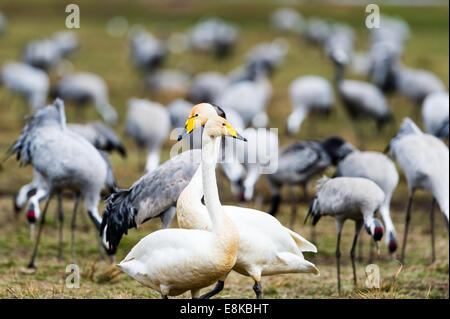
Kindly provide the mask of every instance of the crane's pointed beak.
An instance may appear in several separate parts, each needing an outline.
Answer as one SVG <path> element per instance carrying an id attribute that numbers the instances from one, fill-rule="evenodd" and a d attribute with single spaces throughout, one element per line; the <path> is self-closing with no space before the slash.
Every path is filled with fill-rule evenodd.
<path id="1" fill-rule="evenodd" d="M 380 257 L 380 242 L 378 241 L 376 241 L 377 256 L 378 257 Z"/>

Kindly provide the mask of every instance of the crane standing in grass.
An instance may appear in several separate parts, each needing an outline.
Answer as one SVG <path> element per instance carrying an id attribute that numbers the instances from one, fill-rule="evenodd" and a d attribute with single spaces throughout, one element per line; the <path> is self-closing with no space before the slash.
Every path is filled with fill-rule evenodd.
<path id="1" fill-rule="evenodd" d="M 97 209 L 100 198 L 100 192 L 106 183 L 114 188 L 113 182 L 108 174 L 107 163 L 93 145 L 83 138 L 67 129 L 63 102 L 58 98 L 54 103 L 38 111 L 24 128 L 20 136 L 10 150 L 8 154 L 16 154 L 23 165 L 30 164 L 43 177 L 44 183 L 40 184 L 34 196 L 30 199 L 32 208 L 38 209 L 32 205 L 34 198 L 38 199 L 47 198 L 43 212 L 33 254 L 28 267 L 35 268 L 34 262 L 36 255 L 48 205 L 54 193 L 58 193 L 65 189 L 72 189 L 75 193 L 75 201 L 72 219 L 72 259 L 75 260 L 75 226 L 76 216 L 80 195 L 84 198 L 86 209 L 94 224 L 99 230 L 101 219 Z M 39 217 L 34 210 L 29 209 L 27 215 L 28 219 Z"/>
<path id="2" fill-rule="evenodd" d="M 340 264 L 341 251 L 340 250 L 341 234 L 344 223 L 347 219 L 351 219 L 355 221 L 355 233 L 350 254 L 352 263 L 354 281 L 355 287 L 357 283 L 357 278 L 355 264 L 355 249 L 358 238 L 362 228 L 364 226 L 366 230 L 374 239 L 378 247 L 383 234 L 383 230 L 381 222 L 373 216 L 378 211 L 384 200 L 384 192 L 373 182 L 365 178 L 351 177 L 340 177 L 332 179 L 324 177 L 317 182 L 317 194 L 309 209 L 305 222 L 309 217 L 313 218 L 312 224 L 316 225 L 320 218 L 327 215 L 333 216 L 336 222 L 337 236 L 337 243 L 336 252 L 337 264 L 338 292 L 341 293 Z"/>
<path id="3" fill-rule="evenodd" d="M 401 260 L 403 263 L 405 255 L 408 231 L 414 194 L 417 189 L 424 189 L 434 196 L 430 213 L 432 252 L 432 261 L 435 262 L 435 247 L 434 212 L 437 201 L 444 216 L 447 231 L 449 228 L 449 149 L 443 142 L 434 136 L 422 132 L 411 119 L 405 118 L 397 134 L 391 141 L 386 150 L 390 151 L 391 157 L 395 159 L 406 178 L 408 185 L 409 195 L 409 199 L 406 211 L 406 218 Z"/>

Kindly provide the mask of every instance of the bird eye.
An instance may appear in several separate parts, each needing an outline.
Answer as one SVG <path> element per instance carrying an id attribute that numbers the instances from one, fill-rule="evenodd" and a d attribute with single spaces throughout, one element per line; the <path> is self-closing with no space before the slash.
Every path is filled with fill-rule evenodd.
<path id="1" fill-rule="evenodd" d="M 227 124 L 223 123 L 221 124 L 224 126 Z"/>
<path id="2" fill-rule="evenodd" d="M 194 117 L 198 117 L 199 115 L 200 114 L 195 114 Z"/>

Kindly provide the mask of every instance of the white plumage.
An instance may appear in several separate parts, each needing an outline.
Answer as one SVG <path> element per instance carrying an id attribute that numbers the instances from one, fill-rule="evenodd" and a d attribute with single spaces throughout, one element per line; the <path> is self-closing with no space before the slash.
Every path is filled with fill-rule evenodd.
<path id="1" fill-rule="evenodd" d="M 225 122 L 217 120 L 213 121 L 209 120 L 205 128 L 202 141 L 202 160 L 201 171 L 206 205 L 212 224 L 212 230 L 180 229 L 170 229 L 160 230 L 148 235 L 135 245 L 130 252 L 118 266 L 125 272 L 142 284 L 160 292 L 163 297 L 178 295 L 190 289 L 193 297 L 198 297 L 200 289 L 208 286 L 222 278 L 230 272 L 236 261 L 239 242 L 239 237 L 236 227 L 224 211 L 219 200 L 215 171 L 220 143 L 220 137 L 229 134 Z"/>

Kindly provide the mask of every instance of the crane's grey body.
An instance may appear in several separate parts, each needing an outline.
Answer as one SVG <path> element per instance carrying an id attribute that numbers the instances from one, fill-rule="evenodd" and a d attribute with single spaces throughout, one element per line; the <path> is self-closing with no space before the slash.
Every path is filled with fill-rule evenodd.
<path id="1" fill-rule="evenodd" d="M 390 202 L 393 194 L 398 184 L 399 176 L 394 163 L 384 154 L 377 152 L 362 152 L 354 150 L 355 151 L 346 156 L 338 165 L 334 177 L 357 177 L 366 178 L 374 182 L 382 189 L 385 194 L 385 198 L 379 209 L 386 229 L 386 236 L 385 242 L 392 254 L 397 248 L 397 237 L 395 228 L 390 215 Z"/>
<path id="2" fill-rule="evenodd" d="M 315 225 L 322 216 L 332 216 L 335 218 L 337 233 L 337 244 L 336 253 L 337 265 L 338 287 L 339 295 L 341 290 L 340 273 L 340 258 L 341 254 L 340 249 L 341 232 L 345 221 L 350 219 L 355 221 L 355 233 L 350 254 L 352 262 L 354 284 L 357 285 L 357 280 L 355 262 L 355 249 L 357 240 L 363 226 L 378 244 L 383 235 L 382 225 L 374 216 L 381 206 L 385 198 L 385 194 L 380 187 L 369 179 L 357 177 L 339 177 L 331 179 L 324 177 L 317 182 L 317 193 L 313 202 L 310 207 L 305 221 L 311 216 L 313 219 L 312 224 Z"/>
<path id="3" fill-rule="evenodd" d="M 437 137 L 445 139 L 449 139 L 449 96 L 447 92 L 436 92 L 428 95 L 425 99 L 422 106 L 422 120 L 425 128 L 428 133 Z"/>
<path id="4" fill-rule="evenodd" d="M 182 191 L 187 185 L 197 169 L 200 162 L 201 150 L 189 150 L 178 155 L 167 161 L 151 172 L 147 173 L 134 183 L 129 189 L 120 191 L 112 195 L 109 199 L 103 215 L 102 226 L 102 231 L 106 229 L 106 239 L 109 244 L 111 249 L 116 250 L 123 234 L 127 234 L 129 228 L 136 227 L 152 218 L 159 217 L 163 220 L 163 228 L 168 227 L 175 214 L 175 206 L 179 196 Z"/>
<path id="5" fill-rule="evenodd" d="M 49 79 L 46 73 L 43 71 L 23 63 L 10 62 L 3 65 L 1 76 L 1 81 L 5 87 L 14 92 L 19 94 L 28 100 L 28 104 L 33 111 L 44 106 L 46 101 L 50 85 Z"/>
<path id="6" fill-rule="evenodd" d="M 196 75 L 193 79 L 188 92 L 188 96 L 190 101 L 196 104 L 201 103 L 210 103 L 214 104 L 221 93 L 227 86 L 229 81 L 227 77 L 217 72 L 205 72 Z"/>
<path id="7" fill-rule="evenodd" d="M 86 72 L 79 72 L 77 73 L 69 74 L 63 77 L 56 85 L 54 89 L 54 95 L 63 99 L 66 101 L 72 101 L 80 105 L 92 101 L 97 111 L 106 122 L 113 124 L 117 123 L 118 117 L 116 110 L 109 103 L 109 97 L 108 88 L 104 80 L 95 74 Z"/>
<path id="8" fill-rule="evenodd" d="M 165 45 L 151 34 L 147 32 L 143 31 L 139 31 L 131 35 L 129 45 L 131 58 L 134 65 L 138 70 L 145 72 L 153 72 L 159 68 L 165 60 L 167 52 Z"/>
<path id="9" fill-rule="evenodd" d="M 278 167 L 275 173 L 267 175 L 271 189 L 272 199 L 272 204 L 269 213 L 275 215 L 278 209 L 281 199 L 281 188 L 284 184 L 288 185 L 292 188 L 298 185 L 302 185 L 304 190 L 306 200 L 308 201 L 307 184 L 312 177 L 320 173 L 343 158 L 354 150 L 353 146 L 339 138 L 332 137 L 321 141 L 304 141 L 292 144 L 280 150 L 278 158 Z M 293 219 L 297 210 L 293 205 Z"/>
<path id="10" fill-rule="evenodd" d="M 123 156 L 127 155 L 126 154 L 125 149 L 120 139 L 114 131 L 110 127 L 105 124 L 101 122 L 96 121 L 85 124 L 71 123 L 67 124 L 67 127 L 72 131 L 77 133 L 82 136 L 98 149 L 109 152 L 116 150 L 118 152 Z"/>
<path id="11" fill-rule="evenodd" d="M 329 82 L 324 78 L 319 76 L 309 75 L 311 76 L 303 76 L 296 79 L 292 82 L 289 88 L 289 93 L 292 106 L 292 111 L 287 120 L 287 127 L 288 133 L 295 134 L 299 132 L 301 124 L 308 114 L 312 111 L 323 113 L 328 113 L 332 110 L 334 103 L 334 96 L 333 89 Z"/>
<path id="12" fill-rule="evenodd" d="M 171 127 L 170 116 L 168 110 L 158 103 L 149 101 L 145 99 L 138 99 L 134 98 L 129 100 L 126 124 L 126 133 L 133 138 L 139 148 L 145 148 L 148 152 L 146 167 L 146 171 L 150 172 L 158 166 L 160 159 L 160 151 L 163 143 L 168 137 Z"/>
<path id="13" fill-rule="evenodd" d="M 39 184 L 35 195 L 30 200 L 32 206 L 36 197 L 38 201 L 48 197 L 47 203 L 41 221 L 44 217 L 52 193 L 57 193 L 65 189 L 69 189 L 82 196 L 89 215 L 96 226 L 100 227 L 100 217 L 98 211 L 98 205 L 100 198 L 100 192 L 108 180 L 108 165 L 102 156 L 93 145 L 79 135 L 67 129 L 63 102 L 57 99 L 54 104 L 46 107 L 37 112 L 23 130 L 21 135 L 11 149 L 11 153 L 15 153 L 23 165 L 31 164 L 45 182 Z M 31 207 L 27 216 L 34 219 L 39 206 Z M 34 259 L 39 241 L 39 237 L 42 226 L 42 221 L 32 260 L 29 266 L 34 268 Z M 75 216 L 78 200 L 76 200 L 74 214 Z"/>
<path id="14" fill-rule="evenodd" d="M 432 93 L 439 92 L 445 92 L 446 88 L 440 79 L 434 74 L 430 72 L 425 70 L 415 69 L 410 68 L 399 65 L 396 71 L 396 78 L 398 91 L 409 99 L 419 107 L 427 96 Z"/>
<path id="15" fill-rule="evenodd" d="M 437 201 L 444 216 L 447 228 L 448 230 L 449 206 L 449 151 L 447 146 L 440 140 L 432 135 L 422 133 L 422 132 L 411 119 L 406 118 L 403 122 L 398 133 L 392 140 L 389 146 L 391 155 L 397 162 L 407 181 L 410 196 L 406 213 L 406 221 L 403 246 L 401 259 L 404 259 L 407 236 L 412 203 L 414 194 L 417 189 L 423 189 L 429 192 L 434 197 L 430 216 L 432 235 L 432 259 L 435 260 L 434 249 L 434 211 L 435 201 Z"/>

